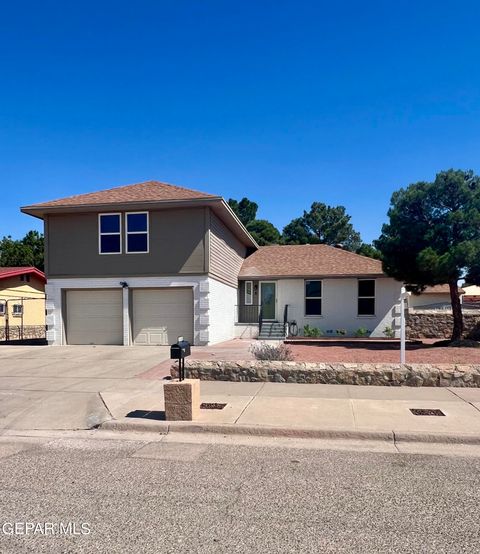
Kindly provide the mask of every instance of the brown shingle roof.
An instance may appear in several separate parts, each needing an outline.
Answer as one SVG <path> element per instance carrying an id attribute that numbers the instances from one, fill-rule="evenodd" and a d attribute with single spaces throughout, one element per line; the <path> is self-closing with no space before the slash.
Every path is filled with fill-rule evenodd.
<path id="1" fill-rule="evenodd" d="M 444 294 L 442 293 L 449 294 L 450 292 L 449 285 L 447 284 L 443 284 L 441 285 L 429 286 L 425 288 L 425 290 L 421 293 L 424 294 Z M 464 294 L 466 292 L 461 288 L 459 286 L 458 290 L 460 294 Z"/>
<path id="2" fill-rule="evenodd" d="M 352 276 L 374 276 L 382 275 L 382 265 L 380 261 L 326 245 L 287 245 L 283 246 L 264 246 L 245 259 L 240 272 L 240 278 L 274 277 L 335 276 L 341 277 Z"/>
<path id="3" fill-rule="evenodd" d="M 190 189 L 156 181 L 147 181 L 142 183 L 128 185 L 90 193 L 72 196 L 47 202 L 36 204 L 31 207 L 40 208 L 78 206 L 104 204 L 117 204 L 134 202 L 165 201 L 171 201 L 214 198 L 217 196 Z"/>

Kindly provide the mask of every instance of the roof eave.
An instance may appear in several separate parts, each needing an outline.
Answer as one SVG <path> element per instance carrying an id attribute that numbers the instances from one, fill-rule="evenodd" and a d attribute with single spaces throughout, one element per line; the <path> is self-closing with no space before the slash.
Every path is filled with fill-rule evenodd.
<path id="1" fill-rule="evenodd" d="M 385 273 L 366 273 L 344 274 L 307 274 L 303 273 L 301 274 L 296 274 L 280 275 L 276 274 L 270 275 L 266 274 L 256 275 L 239 275 L 238 280 L 256 280 L 279 279 L 329 279 L 352 278 L 389 278 Z"/>

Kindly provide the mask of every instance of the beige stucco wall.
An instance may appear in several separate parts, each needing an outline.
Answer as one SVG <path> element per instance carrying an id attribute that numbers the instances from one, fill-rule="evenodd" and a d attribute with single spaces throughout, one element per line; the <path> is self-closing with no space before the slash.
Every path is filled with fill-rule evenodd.
<path id="1" fill-rule="evenodd" d="M 451 302 L 450 295 L 447 293 L 431 293 L 429 294 L 423 294 L 417 295 L 411 294 L 409 297 L 409 306 L 413 308 L 438 305 L 441 304 L 450 304 Z"/>
<path id="2" fill-rule="evenodd" d="M 30 282 L 22 282 L 19 275 L 6 279 L 0 280 L 0 302 L 4 303 L 6 299 L 11 301 L 8 302 L 9 321 L 10 325 L 20 325 L 22 321 L 21 317 L 13 315 L 13 306 L 13 300 L 17 300 L 20 305 L 23 297 L 24 314 L 23 315 L 23 325 L 45 325 L 45 298 L 44 285 L 42 281 L 33 275 L 30 275 Z M 5 326 L 6 316 L 0 316 L 0 327 Z"/>
<path id="3" fill-rule="evenodd" d="M 305 324 L 320 328 L 327 337 L 326 330 L 347 329 L 347 335 L 353 336 L 356 330 L 362 327 L 368 329 L 373 337 L 384 337 L 383 332 L 386 326 L 393 327 L 399 337 L 400 321 L 399 296 L 400 296 L 401 283 L 389 278 L 376 278 L 376 316 L 357 316 L 357 306 L 358 280 L 354 278 L 344 279 L 323 279 L 322 304 L 322 316 L 304 316 L 304 279 L 285 279 L 277 281 L 277 321 L 283 321 L 283 312 L 285 304 L 289 304 L 288 321 L 296 320 L 300 332 Z"/>

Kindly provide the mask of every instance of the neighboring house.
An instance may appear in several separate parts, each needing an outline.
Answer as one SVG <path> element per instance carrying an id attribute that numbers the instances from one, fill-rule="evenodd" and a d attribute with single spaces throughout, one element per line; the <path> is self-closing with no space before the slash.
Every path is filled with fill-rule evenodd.
<path id="1" fill-rule="evenodd" d="M 0 267 L 0 339 L 6 339 L 6 327 L 10 328 L 10 338 L 19 338 L 22 334 L 26 337 L 33 337 L 39 334 L 44 335 L 45 327 L 45 274 L 33 267 Z"/>
<path id="2" fill-rule="evenodd" d="M 257 321 L 260 305 L 264 320 L 284 323 L 285 315 L 288 322 L 295 320 L 300 332 L 305 325 L 319 328 L 325 336 L 336 336 L 342 333 L 352 337 L 360 328 L 367 329 L 373 337 L 384 337 L 385 326 L 398 330 L 400 321 L 399 302 L 401 283 L 384 275 L 380 261 L 326 245 L 262 246 L 244 261 L 240 273 L 238 321 L 244 325 L 237 325 L 237 336 L 256 336 L 257 329 L 247 324 Z"/>
<path id="3" fill-rule="evenodd" d="M 473 304 L 480 303 L 480 286 L 469 285 L 467 286 L 462 286 L 465 293 L 463 297 L 463 302 L 466 304 Z"/>
<path id="4" fill-rule="evenodd" d="M 426 287 L 426 288 L 421 294 L 417 294 L 410 293 L 408 301 L 409 307 L 415 309 L 451 309 L 451 301 L 449 285 L 447 283 L 442 285 L 438 285 Z M 465 291 L 459 287 L 460 301 L 462 301 L 462 296 Z"/>
<path id="5" fill-rule="evenodd" d="M 379 261 L 323 245 L 259 247 L 222 197 L 153 181 L 23 207 L 21 211 L 45 220 L 45 263 L 47 279 L 47 337 L 50 344 L 118 344 L 129 345 L 172 344 L 180 335 L 196 345 L 212 344 L 241 335 L 246 325 L 253 336 L 258 328 L 258 304 L 263 303 L 263 318 L 282 323 L 287 303 L 289 321 L 295 319 L 301 328 L 305 323 L 327 330 L 341 328 L 352 334 L 360 327 L 368 328 L 374 336 L 381 336 L 386 326 L 398 327 L 398 301 L 401 284 L 383 275 Z"/>

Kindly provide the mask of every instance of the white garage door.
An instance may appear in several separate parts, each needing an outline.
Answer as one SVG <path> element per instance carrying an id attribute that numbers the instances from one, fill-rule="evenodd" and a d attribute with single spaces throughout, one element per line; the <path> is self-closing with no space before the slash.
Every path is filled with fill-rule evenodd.
<path id="1" fill-rule="evenodd" d="M 134 289 L 132 301 L 133 305 L 133 339 L 135 345 L 166 345 L 173 344 L 180 335 L 193 344 L 193 294 L 192 289 L 184 289 L 171 288 L 167 289 Z"/>
<path id="2" fill-rule="evenodd" d="M 121 345 L 123 341 L 122 298 L 122 290 L 114 290 L 96 289 L 94 290 L 71 290 L 66 292 L 66 332 L 67 344 L 78 344 Z"/>

